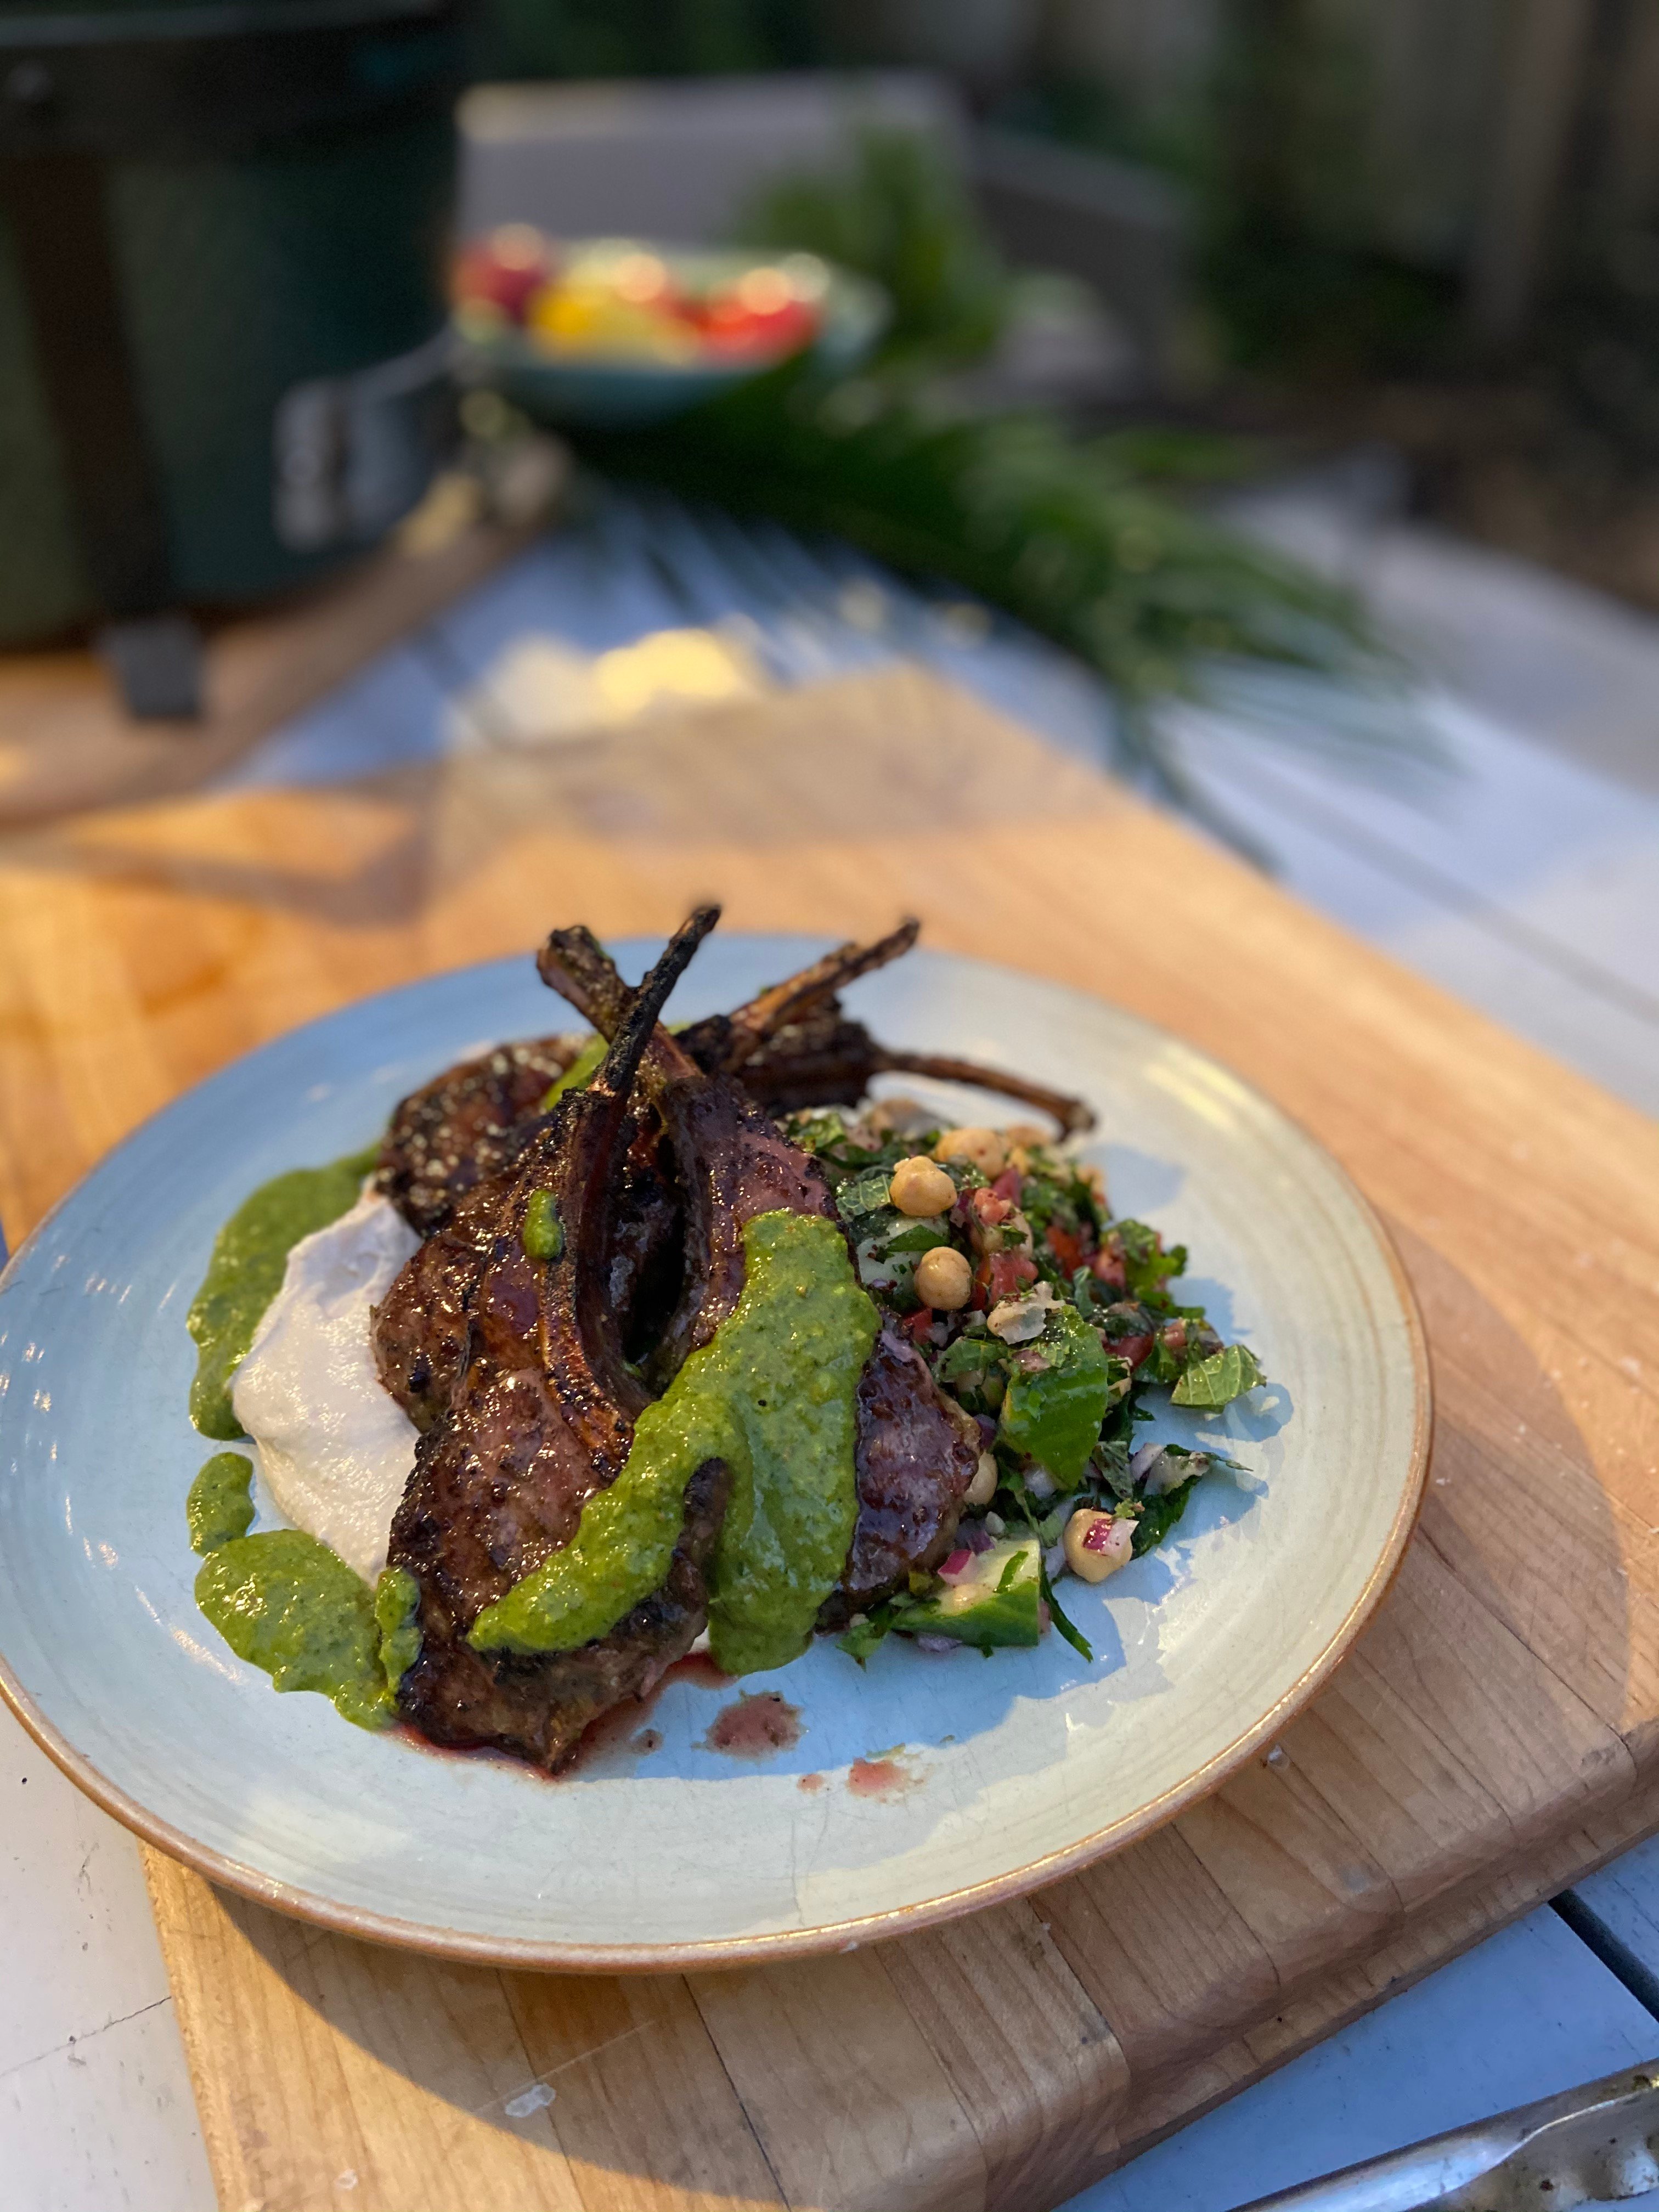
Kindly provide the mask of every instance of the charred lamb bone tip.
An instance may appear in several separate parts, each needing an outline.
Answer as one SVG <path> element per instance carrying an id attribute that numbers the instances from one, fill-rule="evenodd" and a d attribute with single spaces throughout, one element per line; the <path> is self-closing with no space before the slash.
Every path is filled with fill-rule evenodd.
<path id="1" fill-rule="evenodd" d="M 680 1038 L 659 1030 L 641 1057 L 641 1080 L 657 1102 L 677 1160 L 685 1211 L 686 1288 L 649 1364 L 653 1381 L 663 1389 L 689 1355 L 709 1340 L 741 1296 L 744 1273 L 744 1224 L 761 1213 L 782 1209 L 835 1218 L 834 1200 L 820 1169 L 732 1079 L 696 1068 Z M 979 1459 L 979 1433 L 939 1392 L 926 1364 L 913 1348 L 884 1330 L 860 1381 L 855 1456 L 858 1513 L 842 1588 L 826 1602 L 824 1624 L 833 1625 L 902 1585 L 909 1571 L 931 1567 L 948 1553 Z M 613 1019 L 626 994 L 605 953 L 584 933 L 561 933 L 540 965 L 579 988 L 596 1018 Z"/>
<path id="2" fill-rule="evenodd" d="M 611 1186 L 634 1082 L 664 1000 L 714 918 L 703 913 L 681 930 L 641 990 L 592 1085 L 565 1097 L 532 1143 L 501 1198 L 490 1251 L 468 1312 L 465 1356 L 448 1403 L 418 1442 L 415 1470 L 394 1520 L 390 1559 L 416 1579 L 422 1651 L 398 1686 L 399 1709 L 424 1735 L 442 1744 L 497 1747 L 552 1769 L 568 1759 L 591 1720 L 624 1697 L 642 1694 L 692 1643 L 706 1616 L 706 1571 L 724 1512 L 725 1471 L 711 1462 L 690 1484 L 680 1535 L 666 1580 L 608 1634 L 576 1651 L 530 1658 L 475 1651 L 465 1634 L 480 1613 L 574 1534 L 585 1500 L 621 1472 L 647 1393 L 625 1365 L 605 1297 Z M 551 1206 L 563 1244 L 551 1263 L 526 1254 L 526 1222 L 532 1197 Z"/>
<path id="3" fill-rule="evenodd" d="M 876 1044 L 870 1073 L 906 1073 L 981 1088 L 1036 1107 L 1055 1120 L 1063 1138 L 1083 1134 L 1095 1128 L 1098 1116 L 1085 1100 L 1042 1086 L 1024 1077 L 957 1057 L 894 1052 Z"/>
<path id="4" fill-rule="evenodd" d="M 736 1073 L 773 1037 L 796 1026 L 825 1006 L 833 1007 L 837 994 L 855 981 L 901 957 L 913 947 L 920 933 L 921 922 L 911 916 L 882 939 L 865 946 L 850 940 L 798 973 L 768 988 L 730 1014 L 708 1018 L 684 1032 L 681 1044 L 707 1073 Z"/>
<path id="5" fill-rule="evenodd" d="M 782 1210 L 835 1218 L 831 1192 L 820 1168 L 729 1079 L 703 1073 L 677 1038 L 659 1026 L 647 1042 L 639 1061 L 640 1083 L 659 1115 L 674 1157 L 684 1213 L 685 1288 L 647 1364 L 653 1382 L 664 1388 L 691 1352 L 708 1342 L 741 1296 L 744 1272 L 744 1226 L 761 1213 Z M 553 932 L 538 960 L 538 972 L 608 1035 L 638 1012 L 635 994 L 621 981 L 609 956 L 586 929 Z"/>

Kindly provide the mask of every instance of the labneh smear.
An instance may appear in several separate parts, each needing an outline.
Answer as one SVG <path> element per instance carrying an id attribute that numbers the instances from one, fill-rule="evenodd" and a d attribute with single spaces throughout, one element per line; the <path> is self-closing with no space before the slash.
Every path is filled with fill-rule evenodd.
<path id="1" fill-rule="evenodd" d="M 702 1741 L 703 1748 L 739 1758 L 762 1760 L 798 1743 L 802 1732 L 799 1709 L 786 1701 L 777 1692 L 740 1693 L 736 1701 L 722 1708 L 712 1722 Z"/>
<path id="2" fill-rule="evenodd" d="M 419 1241 L 386 1200 L 371 1194 L 334 1223 L 295 1243 L 289 1255 L 282 1288 L 265 1311 L 232 1385 L 234 1414 L 258 1448 L 261 1470 L 276 1504 L 290 1523 L 325 1542 L 370 1583 L 386 1565 L 391 1522 L 412 1468 L 417 1431 L 380 1381 L 370 1340 L 370 1315 Z"/>

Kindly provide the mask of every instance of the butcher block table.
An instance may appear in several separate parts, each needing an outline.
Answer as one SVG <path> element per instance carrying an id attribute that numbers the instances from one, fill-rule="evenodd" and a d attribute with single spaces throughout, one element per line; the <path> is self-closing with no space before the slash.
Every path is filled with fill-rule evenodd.
<path id="1" fill-rule="evenodd" d="M 1432 1360 L 1437 1427 L 1423 1519 L 1390 1594 L 1331 1684 L 1261 1762 L 1146 1843 L 1023 1901 L 923 1934 L 798 1966 L 690 1977 L 556 1978 L 459 1967 L 349 1942 L 230 1897 L 154 1852 L 146 1872 L 220 2202 L 234 2212 L 647 2212 L 713 2205 L 879 2212 L 1048 2206 L 1659 1827 L 1659 1133 L 1652 1123 L 934 676 L 896 665 L 540 750 L 466 752 L 334 787 L 227 790 L 70 816 L 0 836 L 0 1214 L 23 1229 L 131 1127 L 234 1054 L 369 991 L 533 945 L 551 922 L 585 919 L 605 936 L 667 932 L 696 900 L 720 898 L 728 927 L 872 935 L 915 911 L 930 943 L 1109 996 L 1230 1063 L 1331 1147 L 1382 1215 L 1421 1303 Z"/>

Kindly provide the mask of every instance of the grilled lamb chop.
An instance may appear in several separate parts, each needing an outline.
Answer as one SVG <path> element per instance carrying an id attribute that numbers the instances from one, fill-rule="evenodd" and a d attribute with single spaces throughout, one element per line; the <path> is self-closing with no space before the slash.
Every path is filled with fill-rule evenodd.
<path id="1" fill-rule="evenodd" d="M 726 1078 L 703 1076 L 676 1039 L 659 1030 L 641 1056 L 641 1085 L 653 1094 L 676 1157 L 686 1214 L 686 1288 L 649 1363 L 653 1377 L 664 1385 L 688 1355 L 706 1343 L 738 1301 L 744 1280 L 743 1224 L 758 1214 L 781 1208 L 836 1218 L 831 1193 L 817 1165 Z M 941 1394 L 915 1350 L 884 1329 L 860 1380 L 855 1457 L 859 1510 L 846 1575 L 825 1610 L 830 1620 L 876 1601 L 902 1583 L 909 1571 L 933 1566 L 948 1553 L 979 1459 L 977 1425 Z M 538 959 L 538 972 L 605 1035 L 628 1018 L 633 996 L 588 931 L 555 931 Z"/>
<path id="2" fill-rule="evenodd" d="M 891 962 L 914 946 L 921 925 L 914 917 L 870 946 L 845 943 L 799 974 L 770 988 L 730 1016 L 708 1017 L 680 1034 L 681 1047 L 707 1072 L 735 1074 L 748 1094 L 776 1113 L 808 1107 L 858 1103 L 878 1073 L 907 1073 L 972 1085 L 1018 1099 L 1052 1115 L 1065 1137 L 1091 1128 L 1096 1116 L 1085 1102 L 1014 1075 L 959 1058 L 893 1052 L 876 1042 L 864 1025 L 845 1017 L 837 994 L 858 978 Z"/>
<path id="3" fill-rule="evenodd" d="M 580 1050 L 581 1040 L 564 1035 L 505 1044 L 481 1056 L 451 1067 L 399 1103 L 388 1126 L 376 1171 L 376 1185 L 420 1235 L 429 1236 L 447 1222 L 459 1201 L 480 1183 L 512 1165 L 537 1126 L 538 1103 L 554 1081 L 568 1068 Z"/>
<path id="4" fill-rule="evenodd" d="M 707 1073 L 734 1075 L 748 1095 L 776 1113 L 811 1106 L 858 1103 L 879 1072 L 921 1074 L 1000 1092 L 1050 1114 L 1066 1135 L 1088 1129 L 1094 1115 L 1083 1102 L 1013 1075 L 952 1058 L 891 1052 L 842 1012 L 837 994 L 856 978 L 890 962 L 913 945 L 920 926 L 912 920 L 869 947 L 848 943 L 729 1014 L 707 1018 L 681 1034 L 681 1049 Z M 392 1116 L 381 1151 L 376 1185 L 423 1237 L 446 1230 L 457 1206 L 482 1182 L 510 1168 L 537 1129 L 540 1098 L 583 1048 L 580 1036 L 556 1036 L 512 1044 L 451 1068 L 401 1102 Z M 661 1214 L 640 1230 L 641 1268 L 662 1262 L 659 1240 L 670 1232 Z"/>
<path id="5" fill-rule="evenodd" d="M 725 1469 L 711 1462 L 694 1477 L 672 1564 L 663 1585 L 605 1636 L 574 1652 L 527 1657 L 476 1651 L 465 1639 L 478 1614 L 574 1535 L 586 1500 L 622 1471 L 647 1392 L 625 1364 L 606 1296 L 617 1157 L 629 1125 L 633 1082 L 663 1001 L 714 917 L 706 911 L 686 924 L 640 989 L 602 1066 L 586 1090 L 568 1095 L 531 1139 L 501 1197 L 488 1255 L 467 1304 L 465 1359 L 445 1408 L 422 1435 L 410 1484 L 393 1522 L 389 1563 L 412 1574 L 419 1588 L 420 1656 L 398 1684 L 399 1711 L 434 1742 L 501 1747 L 551 1770 L 568 1761 L 592 1718 L 623 1697 L 643 1695 L 692 1642 L 706 1619 L 705 1572 L 724 1510 Z M 561 1255 L 548 1262 L 525 1253 L 526 1212 L 539 1193 L 550 1194 L 564 1237 Z"/>
<path id="6" fill-rule="evenodd" d="M 429 1427 L 446 1410 L 465 1359 L 471 1304 L 486 1265 L 503 1233 L 502 1210 L 519 1171 L 514 1164 L 469 1190 L 404 1266 L 374 1315 L 372 1338 L 381 1381 L 420 1429 Z M 654 1110 L 631 1109 L 617 1186 L 613 1193 L 610 1250 L 606 1266 L 610 1305 L 625 1357 L 636 1359 L 653 1343 L 678 1291 L 682 1270 L 682 1221 L 678 1197 Z M 534 1117 L 526 1125 L 527 1142 L 545 1117 Z"/>
<path id="7" fill-rule="evenodd" d="M 856 1462 L 859 1508 L 849 1556 L 840 1584 L 820 1609 L 817 1626 L 827 1631 L 845 1627 L 852 1613 L 868 1609 L 904 1585 L 909 1573 L 939 1566 L 952 1548 L 962 1511 L 962 1498 L 975 1474 L 982 1446 L 976 1423 L 937 1387 L 920 1353 L 890 1327 L 882 1328 L 860 1378 Z"/>

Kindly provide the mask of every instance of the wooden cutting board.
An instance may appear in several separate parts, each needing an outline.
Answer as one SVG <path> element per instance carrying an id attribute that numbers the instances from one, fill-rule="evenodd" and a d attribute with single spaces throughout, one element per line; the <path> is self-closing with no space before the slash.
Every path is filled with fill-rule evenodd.
<path id="1" fill-rule="evenodd" d="M 1439 1418 L 1424 1521 L 1392 1593 L 1334 1682 L 1265 1760 L 1147 1843 L 1020 1904 L 883 1947 L 794 1966 L 689 1978 L 566 1979 L 455 1968 L 346 1942 L 237 1901 L 157 1856 L 149 1875 L 222 2204 L 236 2212 L 611 2212 L 728 2204 L 860 2212 L 1047 2206 L 1659 1824 L 1659 1129 L 1324 922 L 1261 879 L 928 677 L 898 670 L 526 758 L 476 758 L 356 787 L 167 801 L 0 838 L 0 1210 L 14 1237 L 131 1124 L 234 1054 L 348 999 L 422 973 L 531 945 L 552 921 L 584 917 L 605 933 L 666 930 L 695 897 L 721 896 L 732 927 L 868 933 L 915 909 L 931 941 L 1113 996 L 1232 1063 L 1331 1146 L 1392 1225 L 1428 1321 Z"/>

